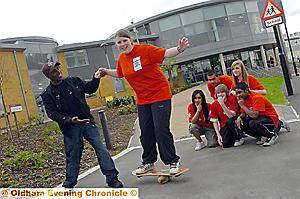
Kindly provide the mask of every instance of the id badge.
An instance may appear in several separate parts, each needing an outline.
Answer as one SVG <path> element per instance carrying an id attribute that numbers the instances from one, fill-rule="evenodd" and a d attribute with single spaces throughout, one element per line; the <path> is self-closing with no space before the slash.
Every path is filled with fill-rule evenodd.
<path id="1" fill-rule="evenodd" d="M 134 71 L 137 71 L 142 69 L 141 60 L 140 56 L 138 57 L 137 57 L 133 59 L 133 63 Z"/>

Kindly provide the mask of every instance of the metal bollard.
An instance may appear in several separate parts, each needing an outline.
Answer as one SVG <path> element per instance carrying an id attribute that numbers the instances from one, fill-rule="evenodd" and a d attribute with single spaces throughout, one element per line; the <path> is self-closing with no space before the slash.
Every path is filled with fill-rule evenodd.
<path id="1" fill-rule="evenodd" d="M 136 103 L 135 96 L 131 96 L 132 102 L 135 107 L 136 105 Z"/>
<path id="2" fill-rule="evenodd" d="M 105 115 L 105 111 L 104 110 L 100 110 L 99 112 L 98 110 L 98 113 L 100 120 L 102 126 L 103 132 L 104 137 L 107 149 L 110 150 L 112 149 L 112 147 L 108 131 L 107 126 L 107 122 L 106 122 L 107 120 Z"/>

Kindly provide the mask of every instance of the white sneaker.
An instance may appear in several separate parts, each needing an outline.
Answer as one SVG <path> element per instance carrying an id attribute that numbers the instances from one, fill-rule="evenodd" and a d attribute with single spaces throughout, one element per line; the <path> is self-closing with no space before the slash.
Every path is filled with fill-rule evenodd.
<path id="1" fill-rule="evenodd" d="M 132 170 L 132 174 L 142 174 L 146 173 L 150 172 L 149 173 L 153 171 L 155 168 L 154 163 L 150 163 L 148 164 L 141 164 L 138 168 L 133 171 Z"/>
<path id="2" fill-rule="evenodd" d="M 204 143 L 204 142 L 197 141 L 196 143 L 195 150 L 196 151 L 200 150 L 206 147 Z"/>
<path id="3" fill-rule="evenodd" d="M 236 147 L 240 146 L 244 144 L 244 140 L 242 137 L 240 140 L 236 140 L 234 144 L 234 147 Z"/>
<path id="4" fill-rule="evenodd" d="M 180 172 L 180 163 L 179 162 L 175 162 L 175 163 L 170 164 L 170 168 L 169 173 L 172 174 L 170 175 L 175 174 Z"/>
<path id="5" fill-rule="evenodd" d="M 256 143 L 256 145 L 260 145 L 264 144 L 267 139 L 266 137 L 262 136 L 260 139 L 259 137 Z"/>
<path id="6" fill-rule="evenodd" d="M 282 128 L 286 129 L 288 133 L 289 132 L 291 131 L 289 124 L 284 120 L 281 120 L 282 122 Z"/>
<path id="7" fill-rule="evenodd" d="M 274 132 L 272 137 L 267 139 L 265 143 L 264 142 L 263 146 L 270 146 L 274 144 L 275 144 L 276 141 L 278 137 L 279 136 L 275 133 Z"/>

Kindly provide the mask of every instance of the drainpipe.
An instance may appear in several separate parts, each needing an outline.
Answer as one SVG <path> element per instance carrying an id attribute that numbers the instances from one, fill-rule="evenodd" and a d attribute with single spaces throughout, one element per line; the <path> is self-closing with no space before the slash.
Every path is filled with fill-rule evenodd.
<path id="1" fill-rule="evenodd" d="M 19 64 L 17 58 L 16 52 L 14 49 L 13 54 L 14 52 L 14 58 L 16 66 L 16 68 L 18 75 L 19 82 L 21 89 L 22 94 L 25 106 L 27 117 L 29 122 L 30 120 L 30 116 L 28 108 L 28 105 L 25 92 L 23 83 L 20 72 L 19 68 Z"/>

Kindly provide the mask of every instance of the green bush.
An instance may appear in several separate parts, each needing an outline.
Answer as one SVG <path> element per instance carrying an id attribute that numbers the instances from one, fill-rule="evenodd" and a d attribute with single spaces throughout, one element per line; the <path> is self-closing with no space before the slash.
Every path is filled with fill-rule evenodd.
<path id="1" fill-rule="evenodd" d="M 16 155 L 17 151 L 16 147 L 11 145 L 12 146 L 5 146 L 3 149 L 4 155 L 10 157 L 14 157 Z"/>
<path id="2" fill-rule="evenodd" d="M 112 101 L 108 101 L 107 103 L 107 107 L 109 108 L 118 107 L 125 106 L 133 103 L 131 97 L 127 96 L 120 98 L 113 98 L 113 100 Z"/>
<path id="3" fill-rule="evenodd" d="M 26 167 L 37 169 L 41 169 L 46 167 L 46 163 L 45 156 L 46 156 L 45 152 L 36 153 L 31 151 L 20 151 L 20 152 L 16 154 L 13 158 L 4 161 L 4 164 L 6 164 L 11 166 L 13 170 L 19 170 L 24 167 L 28 168 Z"/>
<path id="4" fill-rule="evenodd" d="M 39 115 L 35 117 L 33 117 L 32 116 L 31 121 L 36 124 L 39 125 L 44 123 L 44 117 L 40 115 Z"/>
<path id="5" fill-rule="evenodd" d="M 124 105 L 120 106 L 118 111 L 119 115 L 124 115 L 133 113 L 137 112 L 137 111 L 136 107 L 132 104 L 127 104 L 129 105 Z"/>

